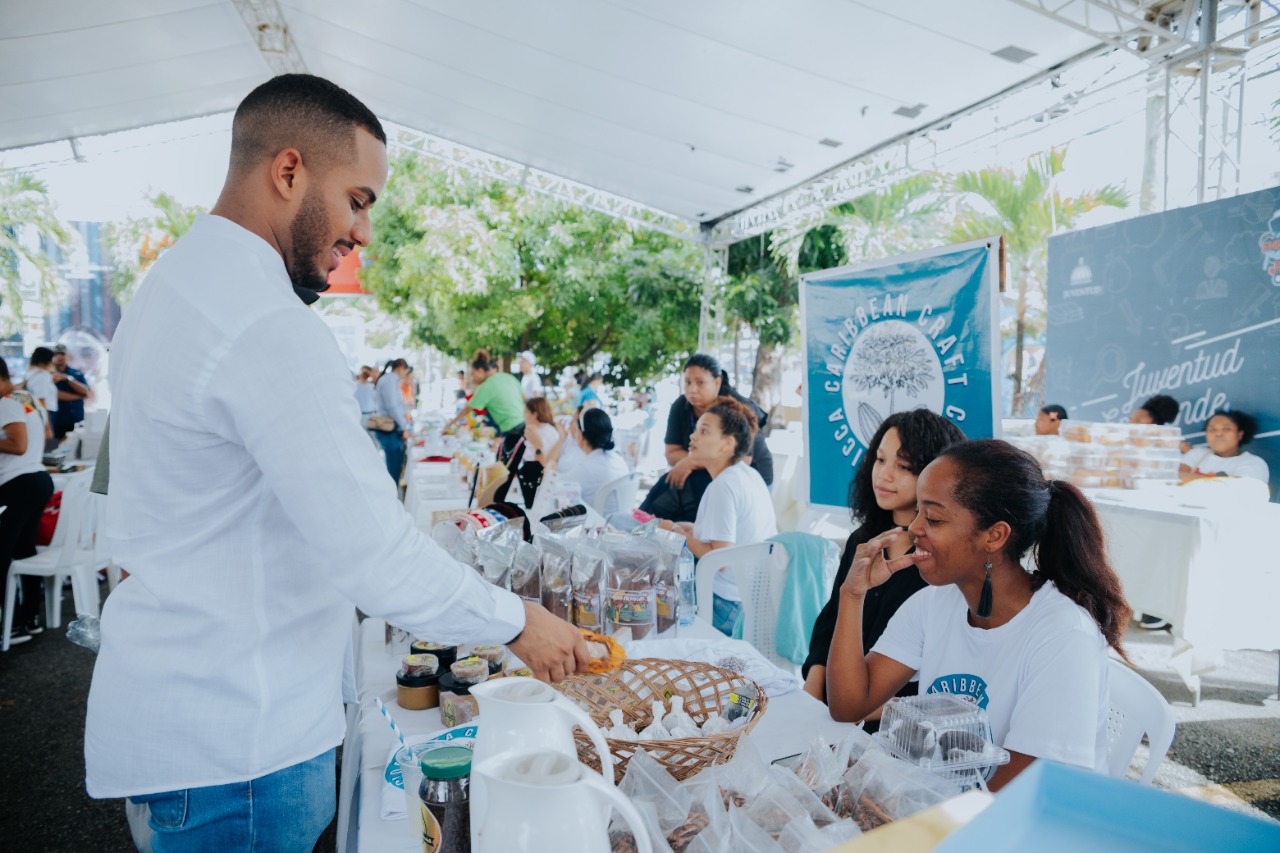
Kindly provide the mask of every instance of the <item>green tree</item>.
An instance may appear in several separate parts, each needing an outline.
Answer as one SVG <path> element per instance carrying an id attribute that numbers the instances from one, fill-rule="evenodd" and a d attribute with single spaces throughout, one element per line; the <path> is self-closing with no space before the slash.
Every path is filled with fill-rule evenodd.
<path id="1" fill-rule="evenodd" d="M 24 289 L 20 273 L 21 263 L 26 262 L 35 272 L 36 299 L 48 308 L 57 302 L 63 282 L 52 260 L 40 244 L 51 245 L 63 252 L 70 251 L 71 235 L 56 215 L 45 184 L 33 177 L 15 172 L 2 172 L 0 176 L 0 286 L 0 334 L 7 336 L 19 330 L 23 323 Z"/>
<path id="2" fill-rule="evenodd" d="M 184 205 L 171 195 L 163 192 L 146 196 L 154 211 L 146 216 L 111 224 L 105 230 L 104 236 L 113 260 L 113 269 L 109 282 L 113 294 L 122 307 L 130 301 L 147 270 L 163 252 L 190 229 L 199 214 L 207 212 L 204 207 Z"/>
<path id="3" fill-rule="evenodd" d="M 484 346 L 497 357 L 530 348 L 550 371 L 588 363 L 598 355 L 609 355 L 608 371 L 614 380 L 648 379 L 673 369 L 696 339 L 701 275 L 699 246 L 532 193 L 510 184 L 462 173 L 407 152 L 394 157 L 387 189 L 373 213 L 374 239 L 366 254 L 371 264 L 361 272 L 361 282 L 389 314 L 409 320 L 413 337 L 459 359 Z"/>
<path id="4" fill-rule="evenodd" d="M 1043 365 L 1029 381 L 1024 375 L 1024 351 L 1028 334 L 1042 334 L 1047 300 L 1045 288 L 1048 237 L 1057 231 L 1072 228 L 1081 215 L 1100 206 L 1127 207 L 1128 195 L 1123 188 L 1110 185 L 1072 197 L 1064 197 L 1055 187 L 1055 178 L 1063 172 L 1066 150 L 1057 148 L 1031 157 L 1022 173 L 996 166 L 955 175 L 952 184 L 954 191 L 967 195 L 949 236 L 958 243 L 1003 234 L 1015 287 L 1015 319 L 1013 333 L 1015 344 L 1014 391 L 1011 411 L 1016 415 L 1025 414 L 1043 396 Z"/>

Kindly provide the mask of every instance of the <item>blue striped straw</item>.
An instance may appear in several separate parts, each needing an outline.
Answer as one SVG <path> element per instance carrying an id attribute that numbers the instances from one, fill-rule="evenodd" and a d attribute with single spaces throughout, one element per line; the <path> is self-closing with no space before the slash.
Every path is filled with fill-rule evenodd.
<path id="1" fill-rule="evenodd" d="M 382 715 L 387 721 L 393 732 L 397 737 L 402 747 L 407 748 L 407 744 L 403 735 L 400 729 L 390 714 L 387 708 L 380 697 L 375 696 L 375 700 Z"/>

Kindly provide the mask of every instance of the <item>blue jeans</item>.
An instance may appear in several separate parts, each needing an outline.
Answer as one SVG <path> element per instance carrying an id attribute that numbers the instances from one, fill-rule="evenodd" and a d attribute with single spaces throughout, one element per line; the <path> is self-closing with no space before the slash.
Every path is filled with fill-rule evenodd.
<path id="1" fill-rule="evenodd" d="M 743 606 L 741 602 L 733 601 L 714 595 L 713 600 L 713 616 L 712 623 L 715 628 L 727 636 L 737 639 L 741 639 L 742 633 Z"/>
<path id="2" fill-rule="evenodd" d="M 375 433 L 384 452 L 387 470 L 398 486 L 405 462 L 406 448 L 405 442 L 400 432 L 378 432 Z"/>
<path id="3" fill-rule="evenodd" d="M 247 782 L 167 792 L 130 798 L 135 803 L 149 806 L 153 853 L 216 851 L 223 853 L 310 853 L 335 814 L 335 750 L 330 750 L 313 759 Z"/>

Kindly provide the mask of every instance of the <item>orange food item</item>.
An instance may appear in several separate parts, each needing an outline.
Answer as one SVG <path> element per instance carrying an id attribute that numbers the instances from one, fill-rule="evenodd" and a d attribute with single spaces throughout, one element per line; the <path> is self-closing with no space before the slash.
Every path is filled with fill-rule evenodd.
<path id="1" fill-rule="evenodd" d="M 617 641 L 610 637 L 595 633 L 587 629 L 579 628 L 580 632 L 587 644 L 591 661 L 583 671 L 588 673 L 599 674 L 615 670 L 623 663 L 626 658 L 625 652 Z"/>

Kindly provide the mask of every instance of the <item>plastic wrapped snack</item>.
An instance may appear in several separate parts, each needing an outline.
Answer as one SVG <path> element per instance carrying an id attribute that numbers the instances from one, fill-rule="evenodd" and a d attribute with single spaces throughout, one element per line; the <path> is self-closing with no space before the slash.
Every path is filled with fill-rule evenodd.
<path id="1" fill-rule="evenodd" d="M 685 545 L 685 538 L 677 532 L 660 529 L 656 519 L 633 531 L 633 535 L 647 537 L 658 546 L 660 553 L 660 563 L 654 579 L 655 619 L 656 639 L 676 638 L 678 629 L 680 594 L 678 580 L 680 557 Z"/>
<path id="2" fill-rule="evenodd" d="M 476 566 L 478 570 L 485 579 L 499 588 L 510 589 L 510 572 L 515 556 L 515 547 L 504 543 L 481 540 L 476 547 Z"/>
<path id="3" fill-rule="evenodd" d="M 881 750 L 868 750 L 845 774 L 844 780 L 848 787 L 853 806 L 853 818 L 864 832 L 889 822 L 904 818 L 958 795 L 963 791 L 960 786 L 923 768 L 897 758 Z"/>
<path id="4" fill-rule="evenodd" d="M 609 556 L 593 543 L 583 540 L 575 543 L 571 564 L 572 594 L 572 622 L 579 627 L 599 631 L 602 627 L 603 590 L 609 562 Z"/>
<path id="5" fill-rule="evenodd" d="M 488 662 L 475 656 L 455 661 L 449 668 L 456 683 L 462 686 L 471 686 L 484 682 L 489 677 L 489 669 Z"/>
<path id="6" fill-rule="evenodd" d="M 516 547 L 510 575 L 510 590 L 523 599 L 537 603 L 541 603 L 541 553 L 537 547 L 527 542 L 520 542 Z"/>
<path id="7" fill-rule="evenodd" d="M 600 547 L 608 556 L 604 597 L 604 633 L 610 635 L 621 629 L 630 629 L 632 639 L 644 639 L 654 630 L 656 617 L 655 584 L 663 567 L 663 551 L 655 541 L 646 537 L 608 535 L 601 540 Z"/>
<path id="8" fill-rule="evenodd" d="M 479 645 L 472 648 L 472 654 L 486 661 L 492 673 L 495 664 L 500 668 L 507 655 L 507 650 L 505 646 L 501 645 Z"/>
<path id="9" fill-rule="evenodd" d="M 571 619 L 572 586 L 571 579 L 571 552 L 565 543 L 557 537 L 549 536 L 535 536 L 535 546 L 539 549 L 541 556 L 541 598 L 543 607 L 556 616 L 566 621 Z"/>
<path id="10" fill-rule="evenodd" d="M 433 675 L 439 670 L 439 661 L 436 656 L 429 654 L 411 654 L 404 657 L 401 672 L 410 676 Z"/>
<path id="11" fill-rule="evenodd" d="M 446 668 L 457 660 L 457 645 L 444 644 L 426 640 L 414 640 L 410 645 L 411 653 L 417 655 L 430 655 L 436 658 L 441 669 Z"/>
<path id="12" fill-rule="evenodd" d="M 1009 753 L 988 740 L 989 724 L 985 710 L 966 698 L 945 693 L 892 698 L 885 706 L 878 739 L 894 755 L 965 786 L 972 785 L 994 767 L 1009 761 Z"/>

